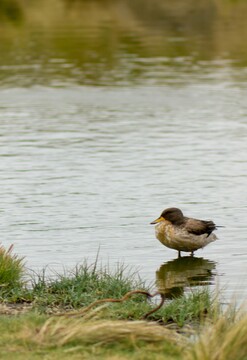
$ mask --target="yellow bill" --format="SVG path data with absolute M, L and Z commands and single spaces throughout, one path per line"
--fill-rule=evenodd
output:
M 160 217 L 150 223 L 151 224 L 156 224 L 164 220 L 164 219 L 161 215 Z

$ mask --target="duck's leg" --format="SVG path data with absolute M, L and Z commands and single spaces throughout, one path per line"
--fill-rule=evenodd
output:
M 193 257 L 194 255 L 194 250 L 193 252 L 192 250 L 190 255 Z
M 178 258 L 182 257 L 181 256 L 181 251 L 178 251 Z

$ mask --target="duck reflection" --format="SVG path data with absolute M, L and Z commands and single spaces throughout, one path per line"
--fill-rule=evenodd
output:
M 216 263 L 207 259 L 187 256 L 188 257 L 182 257 L 165 263 L 157 270 L 156 275 L 156 284 L 158 289 L 160 293 L 165 295 L 167 299 L 168 298 L 172 298 L 180 296 L 184 293 L 184 288 L 188 286 L 196 286 L 209 285 L 213 280 L 215 275 L 213 271 L 216 267 Z

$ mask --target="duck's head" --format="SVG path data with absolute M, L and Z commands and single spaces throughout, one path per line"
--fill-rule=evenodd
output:
M 163 211 L 160 216 L 160 217 L 150 223 L 152 224 L 156 224 L 162 221 L 166 220 L 170 222 L 175 225 L 181 225 L 184 221 L 184 217 L 182 212 L 180 209 L 171 207 L 173 208 L 168 208 Z

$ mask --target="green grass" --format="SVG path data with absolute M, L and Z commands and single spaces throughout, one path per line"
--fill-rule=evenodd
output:
M 97 264 L 88 265 L 86 262 L 72 270 L 65 272 L 61 275 L 57 274 L 57 278 L 46 278 L 44 271 L 32 278 L 32 286 L 28 288 L 24 286 L 14 286 L 6 292 L 6 289 L 0 288 L 0 299 L 6 303 L 16 304 L 21 303 L 31 303 L 34 310 L 39 312 L 48 314 L 73 311 L 80 311 L 94 302 L 103 299 L 120 299 L 127 293 L 134 290 L 141 290 L 150 292 L 143 281 L 140 280 L 137 273 L 123 266 L 119 265 L 116 269 L 111 271 L 107 268 L 97 268 Z M 206 315 L 210 316 L 212 305 L 209 292 L 206 288 L 199 291 L 194 291 L 189 294 L 177 298 L 173 300 L 167 300 L 162 308 L 149 317 L 150 320 L 165 323 L 175 323 L 181 327 L 185 324 L 191 322 L 197 322 Z M 110 302 L 102 304 L 95 304 L 94 311 L 100 313 L 105 319 L 114 320 L 138 320 L 143 319 L 144 315 L 157 306 L 157 303 L 148 299 L 146 295 L 134 294 L 124 301 L 119 303 L 114 303 Z
M 193 325 L 197 324 L 207 318 L 213 318 L 216 311 L 218 311 L 215 307 L 213 298 L 208 289 L 204 289 L 202 290 L 194 290 L 191 293 L 175 299 L 166 301 L 161 309 L 148 317 L 149 320 L 164 324 L 169 324 L 173 323 L 180 327 L 182 327 L 187 324 Z M 137 299 L 134 297 L 122 303 L 113 304 L 111 303 L 106 307 L 101 310 L 102 316 L 106 319 L 122 319 L 135 320 L 142 319 L 144 315 L 157 305 L 149 301 L 142 297 L 142 299 L 139 295 Z
M 19 289 L 22 285 L 22 278 L 24 271 L 23 259 L 12 253 L 13 249 L 13 246 L 10 246 L 8 250 L 4 249 L 4 247 L 0 245 L 0 291 L 3 293 L 7 293 L 13 289 L 13 288 L 17 288 Z
M 115 271 L 109 271 L 109 269 L 105 268 L 96 269 L 96 264 L 89 265 L 85 263 L 62 275 L 57 275 L 57 279 L 45 281 L 42 277 L 33 283 L 33 295 L 38 303 L 45 306 L 60 306 L 70 308 L 76 308 L 88 305 L 92 302 L 98 299 L 113 297 L 118 298 L 122 297 L 125 293 L 138 287 L 144 287 L 144 284 L 135 280 L 135 273 L 127 272 L 124 266 L 119 265 Z
M 181 327 L 188 323 L 201 321 L 206 318 L 212 318 L 218 310 L 212 294 L 210 294 L 209 290 L 207 288 L 200 290 L 191 290 L 190 294 L 179 297 L 171 301 L 159 311 L 156 315 L 154 313 L 154 318 L 160 315 L 165 323 L 169 323 L 173 322 L 179 324 L 177 325 Z
M 2 247 L 2 285 L 0 289 L 0 297 L 3 301 L 0 305 L 0 357 L 8 360 L 15 359 L 77 359 L 109 359 L 113 360 L 130 359 L 206 360 L 245 360 L 247 351 L 247 315 L 245 311 L 238 312 L 233 306 L 223 313 L 218 301 L 207 289 L 199 290 L 192 290 L 188 293 L 172 300 L 166 300 L 162 308 L 150 315 L 148 321 L 142 317 L 158 304 L 137 293 L 120 303 L 98 302 L 107 298 L 120 299 L 130 291 L 139 289 L 150 291 L 135 273 L 122 266 L 118 266 L 114 272 L 106 268 L 98 268 L 96 263 L 90 266 L 85 263 L 68 272 L 49 280 L 44 272 L 32 279 L 31 286 L 27 287 L 22 280 L 24 273 L 22 260 L 12 253 L 12 247 L 6 251 Z M 19 304 L 26 311 L 24 314 L 18 309 Z M 30 308 L 25 308 L 25 302 L 31 303 Z

